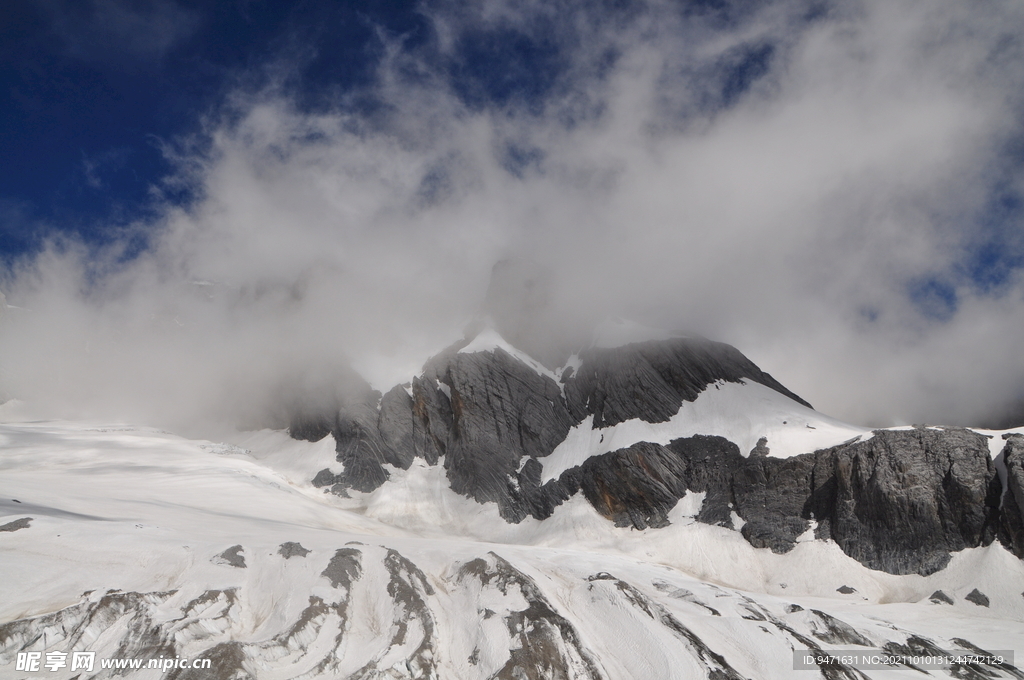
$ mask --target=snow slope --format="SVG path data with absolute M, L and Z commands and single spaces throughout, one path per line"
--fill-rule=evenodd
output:
M 668 528 L 629 532 L 614 527 L 577 496 L 547 520 L 508 525 L 495 510 L 450 492 L 442 468 L 417 461 L 409 471 L 391 469 L 392 481 L 372 493 L 341 498 L 311 487 L 308 472 L 333 463 L 332 441 L 296 442 L 280 432 L 241 433 L 227 442 L 197 441 L 123 424 L 36 421 L 0 423 L 0 678 L 34 677 L 13 670 L 17 651 L 95 650 L 100 657 L 208 656 L 220 665 L 209 675 L 168 675 L 144 668 L 129 677 L 299 677 L 434 678 L 551 677 L 594 678 L 791 677 L 793 648 L 849 649 L 853 635 L 875 647 L 921 638 L 951 650 L 960 637 L 986 650 L 1024 649 L 1024 564 L 997 545 L 956 554 L 949 567 L 929 577 L 895 576 L 866 569 L 831 544 L 810 539 L 783 556 L 753 548 L 734 531 L 692 521 L 702 499 L 692 494 L 678 502 Z M 919 672 L 906 669 L 864 672 L 872 678 L 921 677 Z M 987 608 L 964 599 L 976 588 L 991 600 Z M 941 588 L 955 603 L 933 604 L 928 597 Z M 54 679 L 76 675 L 66 668 L 38 673 Z
M 543 466 L 542 483 L 557 478 L 565 471 L 582 464 L 590 457 L 629 447 L 642 441 L 666 445 L 675 439 L 701 435 L 720 436 L 736 444 L 743 456 L 749 455 L 761 438 L 765 438 L 769 456 L 784 458 L 816 451 L 852 441 L 866 441 L 874 435 L 871 429 L 846 423 L 818 412 L 764 385 L 744 378 L 740 383 L 718 381 L 707 386 L 694 402 L 681 401 L 678 412 L 665 422 L 653 423 L 637 418 L 602 428 L 593 428 L 593 417 L 588 417 L 573 427 L 565 439 L 546 457 L 539 459 Z M 493 328 L 487 328 L 461 349 L 459 353 L 490 352 L 500 349 L 536 372 L 557 381 L 570 366 L 576 372 L 581 362 L 576 354 L 572 356 L 566 366 L 553 371 L 509 343 Z M 680 336 L 620 320 L 605 322 L 595 334 L 594 347 L 612 348 L 648 340 L 662 340 Z M 989 438 L 991 455 L 995 459 L 1003 448 L 1003 435 L 1011 432 L 1024 433 L 1024 428 L 996 431 L 972 428 Z M 910 429 L 906 426 L 883 429 Z
M 694 402 L 681 402 L 679 412 L 666 422 L 650 423 L 640 419 L 632 419 L 606 428 L 593 428 L 592 417 L 573 427 L 566 439 L 543 461 L 543 481 L 558 477 L 563 471 L 582 464 L 588 457 L 628 447 L 642 441 L 665 445 L 675 439 L 697 435 L 715 435 L 723 437 L 738 445 L 741 453 L 747 456 L 761 437 L 766 437 L 771 456 L 786 457 L 806 453 L 870 435 L 870 430 L 846 424 L 814 411 L 763 385 L 745 379 L 742 383 L 717 382 L 707 387 Z
M 665 444 L 675 439 L 699 434 L 721 436 L 735 443 L 745 457 L 764 436 L 771 456 L 788 457 L 836 445 L 857 438 L 871 438 L 870 429 L 844 423 L 819 413 L 762 384 L 746 379 L 739 383 L 721 381 L 708 385 L 694 402 L 681 402 L 679 412 L 666 422 L 652 423 L 637 418 L 610 427 L 594 429 L 592 416 L 573 427 L 564 441 L 549 455 L 543 459 L 543 482 L 556 478 L 564 471 L 582 464 L 589 457 L 628 447 L 642 441 Z M 459 353 L 493 352 L 499 349 L 536 372 L 560 383 L 560 376 L 569 368 L 579 370 L 580 361 L 577 355 L 571 356 L 566 366 L 553 371 L 506 341 L 495 329 L 488 327 L 475 336 Z M 606 322 L 595 332 L 594 347 L 612 348 L 646 340 L 662 340 L 679 336 L 620 320 Z

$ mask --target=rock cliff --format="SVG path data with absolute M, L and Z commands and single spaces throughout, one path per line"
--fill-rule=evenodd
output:
M 484 503 L 496 503 L 503 519 L 515 523 L 529 516 L 542 520 L 578 492 L 615 525 L 639 529 L 666 526 L 672 507 L 688 493 L 704 493 L 697 520 L 738 530 L 753 546 L 784 554 L 812 527 L 814 538 L 834 540 L 847 554 L 869 567 L 893 573 L 931 573 L 945 566 L 953 552 L 990 543 L 998 537 L 1021 557 L 1024 553 L 1024 436 L 1011 436 L 1001 457 L 1007 469 L 1005 492 L 985 435 L 961 427 L 884 430 L 785 458 L 771 456 L 772 440 L 765 436 L 748 452 L 726 437 L 700 434 L 664 442 L 638 441 L 620 449 L 591 455 L 544 481 L 545 459 L 587 418 L 602 442 L 606 429 L 626 422 L 665 423 L 712 385 L 757 383 L 776 392 L 797 408 L 810 406 L 731 346 L 699 338 L 676 338 L 580 351 L 576 365 L 553 372 L 501 346 L 466 352 L 467 342 L 456 344 L 432 359 L 408 387 L 397 386 L 382 396 L 363 384 L 328 417 L 321 411 L 294 415 L 292 436 L 310 439 L 334 433 L 343 473 L 321 472 L 314 482 L 337 493 L 370 492 L 387 482 L 390 469 L 408 469 L 417 456 L 430 465 L 443 464 L 451 490 Z

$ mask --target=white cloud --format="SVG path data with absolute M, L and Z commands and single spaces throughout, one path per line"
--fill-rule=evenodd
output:
M 151 251 L 126 265 L 76 248 L 49 251 L 7 284 L 8 300 L 32 310 L 5 322 L 0 379 L 6 392 L 68 411 L 112 413 L 164 423 L 236 417 L 264 404 L 286 377 L 332 372 L 350 357 L 384 387 L 455 337 L 484 299 L 491 266 L 502 257 L 521 255 L 556 269 L 551 316 L 619 313 L 646 323 L 691 329 L 732 343 L 826 413 L 860 422 L 969 420 L 987 417 L 1021 393 L 1024 361 L 1016 349 L 1024 308 L 1024 282 L 1018 277 L 983 295 L 963 272 L 963 260 L 985 235 L 976 226 L 1019 114 L 1024 66 L 1015 37 L 1024 33 L 1022 9 L 1005 5 L 846 3 L 826 17 L 805 21 L 805 4 L 791 1 L 718 26 L 709 17 L 678 17 L 665 5 L 606 21 L 577 9 L 560 18 L 571 57 L 539 107 L 511 98 L 507 107 L 465 107 L 440 71 L 466 31 L 499 25 L 530 31 L 531 4 L 484 3 L 479 12 L 434 10 L 439 41 L 411 52 L 390 44 L 374 94 L 383 105 L 372 115 L 301 112 L 280 92 L 238 93 L 230 121 L 210 126 L 211 151 L 185 158 L 186 180 L 201 186 L 203 199 L 187 211 L 168 208 Z M 729 108 L 704 96 L 746 44 L 774 44 L 767 74 Z M 958 296 L 954 314 L 944 320 L 925 316 L 908 293 L 914 283 L 932 278 L 946 280 Z M 507 170 L 509 144 L 536 151 L 516 174 Z

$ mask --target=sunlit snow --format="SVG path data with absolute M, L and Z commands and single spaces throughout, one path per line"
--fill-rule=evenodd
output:
M 956 634 L 991 649 L 1012 649 L 1024 636 L 1024 564 L 998 544 L 956 553 L 947 568 L 930 576 L 898 576 L 870 570 L 845 555 L 835 544 L 802 536 L 793 551 L 782 555 L 751 547 L 737 531 L 694 521 L 704 494 L 686 494 L 669 513 L 670 527 L 640 531 L 617 528 L 578 493 L 545 521 L 504 522 L 494 504 L 481 504 L 450 491 L 444 467 L 417 460 L 408 471 L 389 468 L 391 480 L 373 492 L 340 498 L 310 485 L 311 473 L 326 466 L 338 469 L 330 437 L 314 443 L 291 440 L 281 431 L 240 432 L 226 441 L 198 441 L 124 423 L 31 421 L 0 423 L 0 524 L 31 516 L 30 527 L 0 535 L 0 621 L 48 613 L 108 591 L 176 592 L 163 606 L 169 614 L 204 592 L 237 588 L 241 598 L 230 621 L 211 618 L 224 632 L 181 631 L 183 650 L 200 650 L 206 635 L 227 635 L 239 640 L 267 640 L 299 618 L 313 597 L 330 602 L 346 596 L 351 615 L 347 622 L 328 616 L 273 655 L 259 677 L 288 677 L 314 669 L 317 659 L 334 658 L 333 678 L 358 669 L 371 657 L 383 663 L 406 658 L 414 641 L 425 635 L 420 620 L 401 611 L 402 602 L 389 597 L 387 575 L 379 566 L 391 550 L 412 560 L 435 584 L 431 604 L 445 678 L 485 678 L 502 664 L 518 642 L 500 622 L 502 614 L 526 606 L 515 589 L 460 589 L 451 566 L 494 553 L 516 564 L 574 624 L 592 647 L 620 650 L 603 661 L 609 678 L 666 677 L 695 663 L 661 628 L 651 630 L 635 609 L 623 610 L 616 587 L 589 580 L 606 571 L 637 585 L 750 677 L 784 677 L 790 661 L 788 640 L 762 634 L 746 613 L 751 602 L 784 617 L 790 602 L 827 611 L 879 640 L 906 637 L 892 626 L 948 640 Z M 355 545 L 364 555 L 359 587 L 340 593 L 320 576 L 335 549 Z M 284 559 L 278 549 L 286 540 L 302 543 L 309 557 Z M 247 568 L 237 569 L 216 556 L 238 544 Z M 963 600 L 975 587 L 988 594 L 992 607 L 982 608 Z M 931 604 L 927 598 L 938 588 L 957 599 L 953 606 Z M 397 619 L 408 625 L 406 642 L 387 643 Z M 484 608 L 498 612 L 497 622 L 474 613 Z M 342 625 L 346 631 L 341 648 L 333 642 Z M 794 614 L 788 625 L 810 627 Z M 852 596 L 836 592 L 842 585 L 856 589 Z
M 708 386 L 694 402 L 682 402 L 678 413 L 663 423 L 650 423 L 640 419 L 632 419 L 606 428 L 593 428 L 593 418 L 589 417 L 571 429 L 565 440 L 548 456 L 542 459 L 544 481 L 556 478 L 564 471 L 581 464 L 591 456 L 621 449 L 643 441 L 665 445 L 675 439 L 697 435 L 712 435 L 724 437 L 738 446 L 742 455 L 747 456 L 761 437 L 766 437 L 771 456 L 788 457 L 840 444 L 851 439 L 870 435 L 870 430 L 841 422 L 823 415 L 794 401 L 774 390 L 748 379 L 738 383 L 718 382 Z

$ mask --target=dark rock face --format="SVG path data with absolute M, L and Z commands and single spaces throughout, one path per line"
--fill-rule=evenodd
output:
M 378 428 L 377 393 L 372 391 L 362 400 L 345 404 L 339 414 L 334 433 L 337 444 L 337 460 L 344 464 L 344 471 L 337 482 L 361 491 L 367 492 L 377 488 L 390 477 L 381 464 L 397 458 L 394 454 L 387 450 Z
M 733 528 L 731 512 L 734 500 L 734 495 L 731 488 L 733 471 L 743 466 L 745 461 L 736 445 L 721 437 L 699 435 L 689 438 L 672 441 L 667 448 L 687 462 L 686 488 L 693 491 L 707 493 L 697 519 L 705 523 Z
M 686 461 L 664 447 L 649 443 L 641 443 L 623 450 L 590 458 L 582 467 L 580 485 L 585 497 L 603 515 L 614 521 L 617 527 L 633 526 L 639 529 L 668 525 L 667 513 L 686 492 Z
M 376 489 L 388 479 L 389 475 L 383 465 L 387 464 L 407 470 L 416 455 L 413 400 L 402 386 L 396 386 L 382 397 L 364 381 L 353 385 L 351 379 L 343 397 L 336 398 L 326 406 L 319 405 L 314 409 L 293 413 L 289 433 L 295 438 L 317 441 L 332 433 L 336 442 L 337 460 L 344 464 L 344 471 L 337 476 L 326 470 L 319 472 L 314 482 L 317 487 L 331 486 L 343 491 L 349 488 L 366 492 Z
M 399 469 L 409 469 L 416 455 L 414 440 L 413 400 L 403 386 L 395 386 L 381 398 L 377 427 L 380 434 L 385 461 Z
M 297 414 L 293 417 L 289 426 L 289 434 L 294 438 L 313 442 L 319 441 L 332 432 L 336 419 L 334 413 L 313 413 L 303 412 Z
M 806 490 L 810 488 L 813 455 L 785 459 L 749 457 L 735 475 L 733 483 L 734 504 L 740 517 L 745 521 L 740 533 L 755 547 L 771 549 L 775 553 L 787 552 L 795 546 L 796 539 L 810 527 L 809 518 L 806 514 L 807 495 Z
M 439 381 L 432 378 L 415 378 L 412 383 L 413 441 L 415 453 L 433 466 L 447 451 L 448 438 L 452 427 L 453 417 L 450 400 L 446 394 L 438 388 Z
M 320 389 L 317 397 L 290 397 L 297 405 L 289 415 L 293 437 L 315 441 L 333 433 L 344 471 L 337 475 L 325 470 L 318 474 L 314 484 L 342 494 L 351 489 L 370 492 L 390 478 L 384 464 L 407 470 L 417 456 L 432 465 L 443 457 L 452 489 L 483 502 L 497 502 L 505 519 L 516 522 L 529 514 L 543 514 L 565 499 L 565 489 L 552 489 L 538 496 L 539 470 L 521 468 L 522 458 L 536 459 L 547 455 L 564 439 L 570 427 L 592 414 L 599 427 L 638 417 L 651 422 L 663 421 L 675 414 L 684 400 L 693 400 L 710 384 L 718 380 L 753 379 L 805 404 L 732 347 L 700 339 L 678 338 L 671 341 L 640 343 L 619 348 L 586 350 L 579 372 L 563 374 L 561 385 L 501 350 L 459 354 L 466 342 L 456 343 L 428 362 L 421 377 L 412 379 L 411 394 L 398 385 L 382 397 L 355 374 L 345 374 L 343 385 L 333 392 Z M 637 516 L 649 511 L 655 524 L 661 521 L 652 506 Z M 758 454 L 768 453 L 763 445 Z
M 990 606 L 989 598 L 977 589 L 973 589 L 965 598 L 965 600 L 969 601 L 979 606 L 988 607 Z
M 455 581 L 460 585 L 475 581 L 477 590 L 493 586 L 503 594 L 518 591 L 525 605 L 524 609 L 509 611 L 503 622 L 515 643 L 507 661 L 499 671 L 490 677 L 497 680 L 540 679 L 569 680 L 574 677 L 583 680 L 602 680 L 605 676 L 596 660 L 585 646 L 580 634 L 572 623 L 560 614 L 544 595 L 536 582 L 497 554 L 490 552 L 483 558 L 477 558 L 461 564 Z M 481 619 L 492 617 L 496 612 L 483 610 Z
M 243 546 L 239 544 L 231 547 L 225 550 L 214 558 L 214 563 L 220 563 L 229 565 L 236 568 L 246 568 L 245 557 L 241 554 L 244 550 Z
M 312 481 L 313 486 L 319 488 L 331 485 L 335 483 L 336 475 L 326 468 L 319 471 Z
M 1006 487 L 1002 500 L 1003 540 L 1018 557 L 1024 558 L 1024 435 L 1010 434 L 1005 436 L 1006 443 L 1000 455 L 1006 468 Z
M 303 547 L 300 543 L 289 541 L 280 545 L 278 553 L 286 559 L 297 556 L 303 558 L 312 551 Z
M 819 521 L 818 536 L 831 536 L 845 552 L 867 566 L 893 573 L 931 573 L 945 566 L 952 552 L 989 543 L 995 538 L 998 521 L 1000 485 L 985 437 L 969 430 L 917 428 L 909 431 L 877 431 L 872 439 L 814 453 L 813 490 L 809 505 L 810 514 Z
M 328 410 L 313 408 L 293 416 L 292 436 L 313 438 L 333 432 L 343 473 L 320 471 L 313 483 L 344 496 L 349 490 L 372 491 L 389 479 L 386 465 L 408 470 L 417 456 L 432 466 L 443 459 L 451 490 L 483 502 L 494 502 L 507 522 L 548 518 L 559 505 L 580 491 L 599 512 L 619 526 L 641 529 L 664 526 L 675 503 L 688 492 L 706 493 L 697 520 L 734 529 L 734 517 L 742 519 L 741 534 L 755 547 L 786 553 L 816 520 L 816 537 L 832 539 L 849 555 L 869 567 L 893 573 L 931 573 L 945 566 L 951 552 L 987 544 L 997 537 L 1024 557 L 1024 436 L 1009 437 L 1003 455 L 1009 475 L 1004 495 L 985 438 L 969 430 L 919 428 L 903 431 L 877 431 L 871 438 L 785 459 L 769 457 L 771 442 L 764 439 L 745 457 L 732 441 L 708 435 L 675 440 L 666 446 L 645 442 L 594 457 L 542 485 L 542 460 L 563 441 L 572 426 L 592 415 L 595 428 L 635 419 L 663 423 L 715 381 L 753 380 L 807 405 L 734 348 L 702 339 L 678 338 L 582 352 L 580 368 L 563 374 L 559 383 L 500 349 L 459 354 L 465 342 L 455 344 L 427 363 L 422 376 L 381 396 L 366 384 L 349 384 Z
M 324 570 L 321 575 L 329 580 L 333 588 L 341 587 L 347 590 L 352 588 L 352 583 L 362 575 L 362 569 L 361 562 L 362 552 L 354 548 L 343 548 L 337 550 Z
M 501 350 L 459 354 L 455 345 L 427 364 L 424 377 L 413 382 L 414 439 L 417 456 L 443 455 L 452 489 L 483 502 L 495 501 L 505 519 L 516 523 L 529 514 L 542 519 L 550 515 L 554 507 L 581 489 L 593 503 L 617 495 L 604 489 L 633 465 L 652 465 L 660 476 L 639 482 L 641 475 L 627 475 L 638 488 L 614 507 L 605 503 L 602 511 L 618 523 L 639 527 L 660 526 L 667 522 L 666 514 L 680 495 L 678 458 L 652 446 L 626 455 L 633 459 L 614 462 L 612 458 L 595 461 L 562 481 L 540 485 L 541 466 L 534 461 L 549 454 L 565 437 L 570 427 L 592 414 L 596 425 L 610 425 L 636 416 L 653 423 L 674 416 L 684 400 L 694 400 L 711 382 L 751 378 L 804 403 L 730 346 L 699 339 L 681 338 L 662 342 L 641 343 L 614 349 L 595 349 L 584 352 L 580 371 L 562 375 L 562 387 Z M 728 524 L 730 513 L 726 504 L 711 502 L 707 515 Z M 696 475 L 716 474 L 702 467 Z M 604 463 L 621 469 L 606 471 Z M 699 482 L 690 489 L 705 490 Z M 447 386 L 447 393 L 435 387 Z
M 509 497 L 509 484 L 524 455 L 534 458 L 548 455 L 566 436 L 573 422 L 562 400 L 560 388 L 554 380 L 533 370 L 501 349 L 490 352 L 457 354 L 451 358 L 440 380 L 449 387 L 451 396 L 452 424 L 447 443 L 445 464 L 452 489 L 482 502 L 493 501 L 504 507 Z
M 937 590 L 930 596 L 929 600 L 934 603 L 939 604 L 947 604 L 951 605 L 955 603 L 952 598 L 946 594 L 941 590 Z
M 845 552 L 867 566 L 892 573 L 931 573 L 945 566 L 951 552 L 992 542 L 999 524 L 999 480 L 984 437 L 968 430 L 920 428 L 908 431 L 879 431 L 867 442 L 855 442 L 786 459 L 741 456 L 736 445 L 720 437 L 700 436 L 676 440 L 665 447 L 645 442 L 593 458 L 540 488 L 531 487 L 521 474 L 520 487 L 538 509 L 540 500 L 556 505 L 580 489 L 596 509 L 618 525 L 640 529 L 665 525 L 670 508 L 689 491 L 706 493 L 698 521 L 731 527 L 733 511 L 745 521 L 740 533 L 753 545 L 782 553 L 793 548 L 797 538 L 818 520 L 816 537 L 833 539 Z
M 289 432 L 293 438 L 317 441 L 332 433 L 336 441 L 337 459 L 345 465 L 343 473 L 332 477 L 327 470 L 317 476 L 318 484 L 324 486 L 335 484 L 363 491 L 373 490 L 389 478 L 381 464 L 390 460 L 399 460 L 399 456 L 385 446 L 378 428 L 380 394 L 372 389 L 365 381 L 353 374 L 347 374 L 344 383 L 333 393 L 297 400 L 290 417 Z
M 673 340 L 637 343 L 614 349 L 590 349 L 579 354 L 583 364 L 566 385 L 565 392 L 568 409 L 577 422 L 593 413 L 595 427 L 607 427 L 636 417 L 649 422 L 664 422 L 677 413 L 683 401 L 694 401 L 706 386 L 720 380 L 736 382 L 746 378 L 767 386 L 804 405 L 809 405 L 760 369 L 736 349 L 728 345 L 697 338 L 678 338 Z

